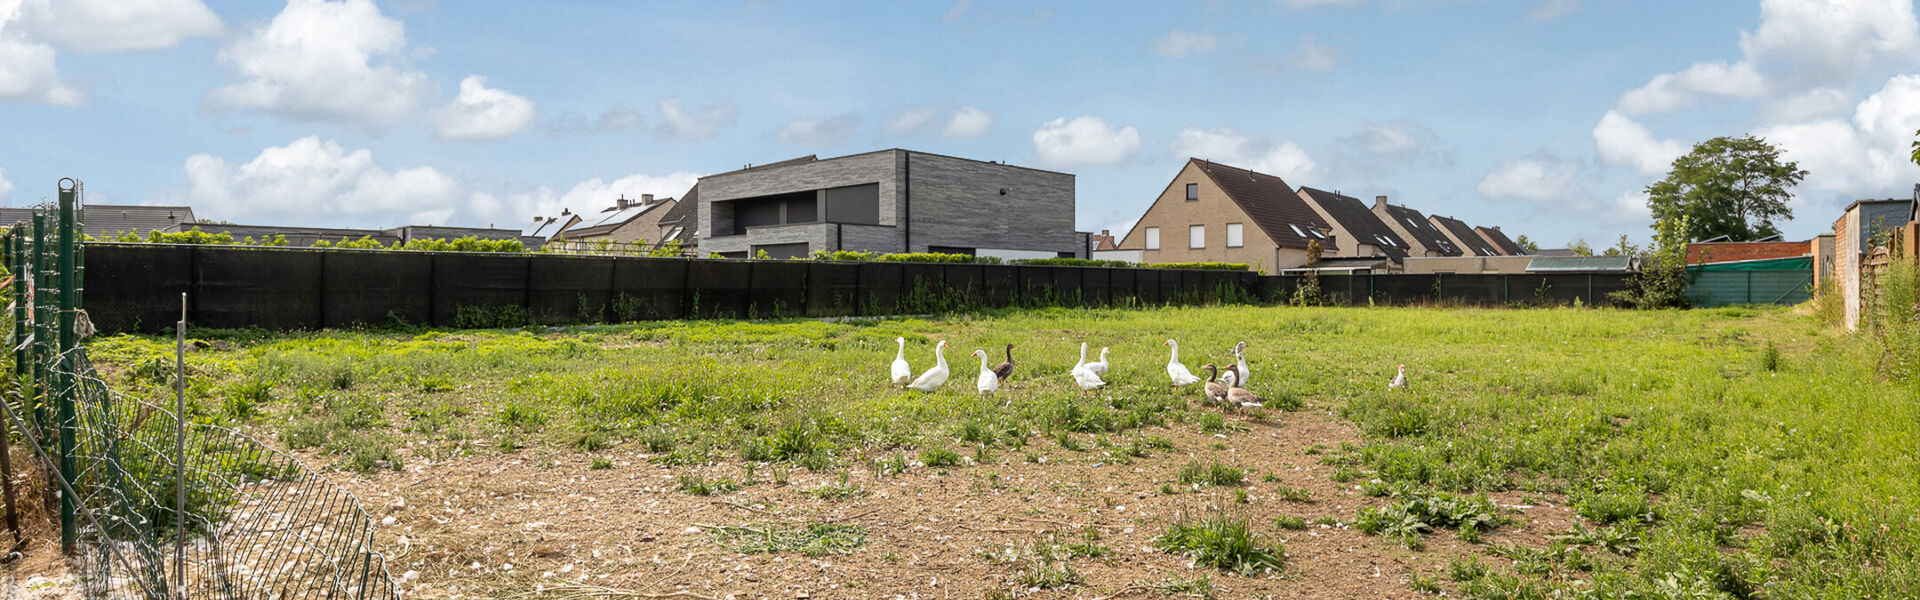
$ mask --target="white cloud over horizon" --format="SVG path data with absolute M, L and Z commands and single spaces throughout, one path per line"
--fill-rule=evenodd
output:
M 1274 144 L 1264 137 L 1244 134 L 1227 127 L 1204 128 L 1186 127 L 1176 134 L 1169 145 L 1169 153 L 1178 158 L 1200 158 L 1241 168 L 1278 176 L 1295 186 L 1310 185 L 1325 171 L 1305 149 L 1291 141 Z
M 212 154 L 194 154 L 182 165 L 187 187 L 168 194 L 164 200 L 191 204 L 202 217 L 251 224 L 305 225 L 315 223 L 351 224 L 363 227 L 387 227 L 409 224 L 457 225 L 526 228 L 534 216 L 556 216 L 565 208 L 589 220 L 621 194 L 633 199 L 648 193 L 664 198 L 682 195 L 700 176 L 692 172 L 677 172 L 664 175 L 631 174 L 609 181 L 598 178 L 586 179 L 562 191 L 543 186 L 522 190 L 465 181 L 432 166 L 394 167 L 381 166 L 370 149 L 347 149 L 336 142 L 309 135 L 282 146 L 267 147 L 245 163 L 233 163 Z
M 714 138 L 721 129 L 734 125 L 736 113 L 732 104 L 727 102 L 711 104 L 697 112 L 689 113 L 679 97 L 659 101 L 658 108 L 664 121 L 655 130 L 656 136 L 662 139 L 681 141 L 702 141 Z
M 255 110 L 296 120 L 337 122 L 375 128 L 388 126 L 407 118 L 432 93 L 425 73 L 403 67 L 407 42 L 403 23 L 383 15 L 371 0 L 345 0 L 339 3 L 316 0 L 289 0 L 285 8 L 268 23 L 220 50 L 218 60 L 231 66 L 242 80 L 207 92 L 208 105 L 222 110 Z
M 1071 120 L 1061 117 L 1043 123 L 1032 136 L 1034 149 L 1038 163 L 1043 166 L 1054 168 L 1085 166 L 1107 166 L 1121 163 L 1134 157 L 1140 148 L 1141 138 L 1136 128 L 1129 126 L 1116 128 L 1096 116 L 1080 116 Z
M 105 54 L 156 50 L 174 47 L 186 39 L 217 36 L 225 27 L 218 17 L 199 0 L 0 0 L 0 100 L 75 106 L 85 102 L 85 93 L 61 79 L 57 67 L 57 49 L 84 54 Z
M 458 94 L 454 100 L 435 111 L 433 117 L 436 122 L 435 136 L 444 139 L 466 141 L 491 141 L 507 138 L 525 129 L 537 115 L 535 103 L 524 97 L 503 90 L 485 87 L 486 78 L 478 75 L 469 75 L 461 81 Z

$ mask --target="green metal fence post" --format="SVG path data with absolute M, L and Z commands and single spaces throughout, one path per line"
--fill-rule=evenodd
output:
M 21 406 L 31 411 L 32 403 L 28 394 L 29 386 L 27 378 L 29 355 L 26 349 L 27 332 L 26 325 L 28 299 L 25 292 L 29 274 L 25 268 L 23 231 L 17 226 L 6 237 L 7 267 L 12 277 L 11 290 L 14 300 L 12 309 L 13 325 L 11 341 L 14 360 L 13 373 L 20 397 Z
M 32 217 L 32 243 L 26 258 L 26 274 L 31 277 L 32 301 L 30 305 L 33 342 L 28 349 L 32 366 L 33 390 L 32 399 L 34 403 L 32 412 L 43 438 L 52 429 L 52 417 L 48 410 L 47 368 L 45 360 L 48 343 L 47 314 L 47 273 L 45 267 L 45 216 L 43 210 L 36 210 Z
M 76 445 L 75 408 L 75 387 L 70 354 L 77 341 L 74 330 L 76 281 L 74 276 L 75 238 L 74 205 L 78 182 L 63 180 L 60 188 L 56 257 L 60 288 L 58 312 L 56 318 L 59 368 L 55 370 L 55 388 L 57 393 L 60 424 L 60 457 L 62 476 L 70 487 L 77 484 L 77 468 L 74 454 Z M 62 494 L 62 533 L 63 553 L 74 553 L 77 530 L 75 498 Z

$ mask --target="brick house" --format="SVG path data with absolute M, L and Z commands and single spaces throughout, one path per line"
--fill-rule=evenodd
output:
M 1849 330 L 1857 329 L 1862 308 L 1862 262 L 1867 256 L 1874 244 L 1876 236 L 1888 234 L 1914 219 L 1916 198 L 1912 199 L 1859 200 L 1849 205 L 1834 225 L 1834 240 L 1833 269 L 1838 291 L 1842 294 L 1844 321 Z
M 1462 254 L 1482 257 L 1491 256 L 1499 256 L 1504 255 L 1476 233 L 1474 228 L 1459 220 L 1449 217 L 1434 215 L 1430 217 L 1430 223 L 1459 248 L 1463 249 Z
M 1405 261 L 1412 246 L 1389 227 L 1359 199 L 1332 192 L 1302 186 L 1299 191 L 1301 198 L 1323 219 L 1331 225 L 1333 238 L 1340 244 L 1338 250 L 1329 254 L 1338 257 L 1362 257 L 1385 256 L 1395 263 Z
M 1139 251 L 1142 263 L 1221 262 L 1244 263 L 1270 275 L 1308 264 L 1310 246 L 1317 245 L 1324 255 L 1337 255 L 1342 241 L 1333 238 L 1331 225 L 1302 199 L 1300 194 L 1279 177 L 1191 157 L 1117 246 L 1120 251 Z
M 1474 231 L 1478 236 L 1504 255 L 1516 256 L 1529 254 L 1528 251 L 1506 236 L 1499 226 L 1490 227 L 1483 227 L 1475 226 Z
M 552 237 L 553 242 L 600 242 L 605 241 L 626 244 L 654 242 L 659 239 L 659 222 L 678 202 L 672 198 L 658 200 L 651 194 L 643 194 L 639 200 L 631 200 L 622 196 L 615 200 L 614 204 L 603 210 L 599 220 L 591 224 L 572 227 L 556 233 Z
M 890 149 L 827 159 L 805 158 L 703 177 L 690 194 L 697 205 L 695 221 L 702 253 L 741 258 L 763 252 L 775 257 L 804 257 L 813 251 L 934 252 L 1015 258 L 1087 257 L 1087 236 L 1075 231 L 1075 178 L 1070 174 L 900 149 Z
M 1415 257 L 1450 257 L 1463 255 L 1461 248 L 1428 220 L 1427 216 L 1412 208 L 1389 204 L 1387 196 L 1377 196 L 1371 209 L 1375 215 L 1409 245 L 1409 255 Z

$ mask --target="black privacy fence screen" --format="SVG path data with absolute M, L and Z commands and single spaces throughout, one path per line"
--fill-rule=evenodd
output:
M 85 252 L 90 316 L 101 332 L 164 332 L 177 318 L 179 294 L 188 293 L 188 321 L 199 327 L 291 330 L 399 325 L 443 327 L 512 327 L 674 319 L 824 317 L 923 314 L 1009 307 L 1086 306 L 1144 306 L 1295 301 L 1307 276 L 1265 276 L 1249 271 L 1022 265 L 624 257 L 95 243 Z M 1606 303 L 1606 293 L 1626 286 L 1622 275 L 1474 275 L 1320 275 L 1314 302 L 1353 305 L 1451 303 L 1478 305 Z

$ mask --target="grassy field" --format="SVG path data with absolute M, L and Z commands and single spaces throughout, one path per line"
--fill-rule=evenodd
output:
M 1039 310 L 925 320 L 653 323 L 603 328 L 525 331 L 339 332 L 286 335 L 203 332 L 189 359 L 196 419 L 235 425 L 330 465 L 370 504 L 404 524 L 381 538 L 419 596 L 581 593 L 590 586 L 673 584 L 721 598 L 732 590 L 789 596 L 807 580 L 735 574 L 827 561 L 835 597 L 883 597 L 931 578 L 966 597 L 1155 595 L 1241 597 L 1254 593 L 1334 597 L 1441 593 L 1470 598 L 1920 598 L 1920 408 L 1920 386 L 1881 378 L 1881 346 L 1779 308 L 1670 311 L 1218 307 L 1147 310 Z M 1230 361 L 1226 350 L 1243 339 L 1265 410 L 1228 416 L 1201 404 L 1197 388 L 1168 389 L 1162 340 L 1178 338 L 1188 366 Z M 667 521 L 627 547 L 515 541 L 454 519 L 467 511 L 516 512 L 515 533 L 574 514 L 585 523 L 629 518 Z M 170 397 L 171 340 L 122 336 L 91 341 L 93 356 L 124 393 Z M 938 394 L 897 391 L 884 383 L 896 336 L 905 336 L 915 371 L 931 366 L 933 342 L 947 340 L 954 379 Z M 973 393 L 974 349 L 995 350 L 1016 343 L 1017 374 L 992 400 Z M 1067 375 L 1081 342 L 1113 348 L 1109 389 L 1082 395 Z M 1011 527 L 1049 502 L 1074 526 Z M 978 521 L 908 520 L 943 505 Z M 1412 393 L 1387 393 L 1395 365 L 1407 364 Z M 631 516 L 618 506 L 676 506 L 664 516 Z M 942 554 L 912 538 L 945 538 L 946 563 L 921 563 Z M 1328 558 L 1358 551 L 1371 567 Z M 486 482 L 512 475 L 525 481 L 498 489 Z M 1372 587 L 1340 587 L 1355 576 Z

